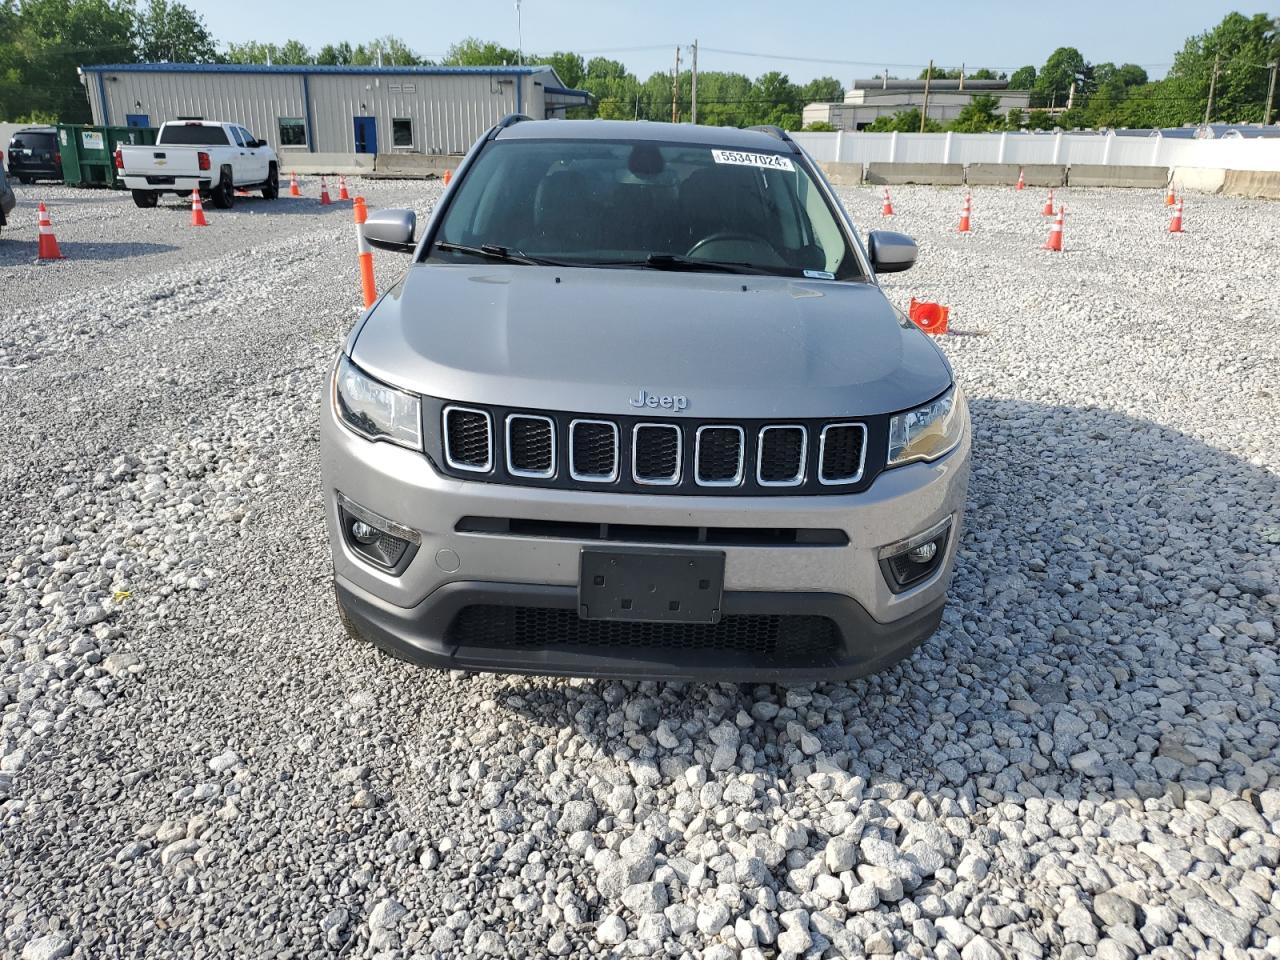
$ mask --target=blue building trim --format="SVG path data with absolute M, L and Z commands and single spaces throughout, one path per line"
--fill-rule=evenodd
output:
M 544 86 L 544 92 L 548 94 L 575 97 L 588 101 L 594 99 L 594 95 L 588 91 L 579 89 L 550 86 Z
M 103 73 L 97 73 L 97 79 L 101 106 L 103 117 L 103 125 L 110 125 L 109 106 L 107 100 L 104 78 Z
M 503 75 L 521 77 L 543 72 L 555 72 L 549 65 L 499 66 L 413 66 L 393 67 L 316 65 L 312 64 L 292 65 L 236 64 L 150 63 L 129 64 L 105 64 L 82 66 L 81 71 L 124 73 L 142 72 L 155 73 L 305 74 L 374 75 Z
M 313 135 L 314 126 L 312 116 L 312 107 L 309 92 L 309 76 L 304 72 L 301 76 L 305 115 L 304 120 L 306 127 L 306 133 L 308 152 L 315 152 L 315 145 Z
M 522 81 L 523 77 L 520 75 L 515 76 L 516 92 L 516 96 L 515 113 L 523 113 L 523 104 Z

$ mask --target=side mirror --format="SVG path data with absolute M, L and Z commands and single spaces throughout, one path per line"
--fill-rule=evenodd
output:
M 400 252 L 412 252 L 415 247 L 416 214 L 411 209 L 382 209 L 371 213 L 363 226 L 364 235 L 370 245 L 382 249 Z
M 868 253 L 873 267 L 878 273 L 899 272 L 909 269 L 916 261 L 918 250 L 915 240 L 903 234 L 887 231 L 871 231 L 868 236 Z

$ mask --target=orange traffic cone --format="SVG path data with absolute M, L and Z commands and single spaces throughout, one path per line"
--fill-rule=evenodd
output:
M 1057 216 L 1055 220 L 1051 225 L 1049 236 L 1042 249 L 1057 252 L 1063 252 L 1063 241 L 1065 206 L 1061 206 L 1058 210 Z
M 959 224 L 957 230 L 962 233 L 971 231 L 970 221 L 971 217 L 971 196 L 966 194 Z
M 340 176 L 340 184 L 338 198 L 340 200 L 349 200 L 351 199 L 346 185 L 344 176 Z
M 302 196 L 298 184 L 296 174 L 296 172 L 291 173 L 290 188 L 289 192 L 291 196 L 298 197 Z
M 321 178 L 320 193 L 320 205 L 330 205 L 331 201 L 329 196 L 326 179 L 322 174 Z
M 201 197 L 198 189 L 193 188 L 192 195 L 191 226 L 196 227 L 202 227 L 208 225 L 204 212 Z
M 42 200 L 38 206 L 38 259 L 44 260 L 64 258 L 60 250 L 52 228 L 49 213 Z
M 1172 206 L 1176 203 L 1176 198 L 1174 186 L 1172 182 L 1170 182 L 1167 188 L 1165 199 L 1165 206 Z
M 1020 168 L 1019 175 L 1016 186 L 1016 190 L 1021 191 L 1025 189 L 1025 183 L 1024 172 L 1022 168 Z
M 442 178 L 444 186 L 448 186 L 451 182 L 452 177 L 452 173 L 451 169 L 446 169 L 443 174 Z
M 1183 200 L 1177 199 L 1169 226 L 1168 232 L 1173 233 L 1177 233 L 1184 232 L 1182 224 L 1183 216 Z
M 889 191 L 885 187 L 883 194 L 883 200 L 882 215 L 887 217 L 895 215 L 890 197 Z
M 918 301 L 913 297 L 910 302 L 908 315 L 910 320 L 926 333 L 934 335 L 946 334 L 948 329 L 949 307 L 930 302 Z
M 1054 198 L 1053 191 L 1050 187 L 1042 212 L 1042 216 L 1054 216 Z

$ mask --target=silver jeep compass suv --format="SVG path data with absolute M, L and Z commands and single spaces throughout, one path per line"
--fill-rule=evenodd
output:
M 323 483 L 339 607 L 349 632 L 419 663 L 478 670 L 619 677 L 785 682 L 847 677 L 877 670 L 904 656 L 939 626 L 959 534 L 968 476 L 969 436 L 966 403 L 940 350 L 886 302 L 875 273 L 909 268 L 917 250 L 906 236 L 873 231 L 864 245 L 816 164 L 781 131 L 602 121 L 534 121 L 512 116 L 473 147 L 416 243 L 414 213 L 400 209 L 371 215 L 364 232 L 374 246 L 413 252 L 411 268 L 357 323 L 335 363 L 322 416 Z

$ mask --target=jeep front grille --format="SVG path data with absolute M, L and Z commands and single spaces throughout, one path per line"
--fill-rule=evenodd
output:
M 681 449 L 682 433 L 680 427 L 672 424 L 643 423 L 635 426 L 632 436 L 632 456 L 633 478 L 638 484 L 673 485 L 679 482 L 681 470 Z
M 695 480 L 699 486 L 735 486 L 742 482 L 744 461 L 744 432 L 742 427 L 734 425 L 708 425 L 697 428 L 695 450 Z
M 423 397 L 426 450 L 443 473 L 467 480 L 612 492 L 717 496 L 782 496 L 860 492 L 868 487 L 882 468 L 887 448 L 888 417 L 770 422 L 754 419 L 737 422 L 689 417 L 612 416 L 474 406 Z
M 805 427 L 797 425 L 765 426 L 761 431 L 758 445 L 757 470 L 757 482 L 764 486 L 796 486 L 804 483 L 807 451 L 807 432 Z
M 600 420 L 572 420 L 570 426 L 570 474 L 573 479 L 590 482 L 612 482 L 618 479 L 619 471 L 619 428 L 614 422 Z
M 475 472 L 486 472 L 492 467 L 492 444 L 491 415 L 485 410 L 457 406 L 447 406 L 444 411 L 445 458 L 448 465 L 460 470 Z
M 507 468 L 512 475 L 529 478 L 547 478 L 553 476 L 555 471 L 556 449 L 554 429 L 554 422 L 547 416 L 523 414 L 513 414 L 507 417 Z
M 860 423 L 837 423 L 824 426 L 820 435 L 819 468 L 819 482 L 826 485 L 856 482 L 861 476 L 865 463 L 866 441 L 866 426 Z

